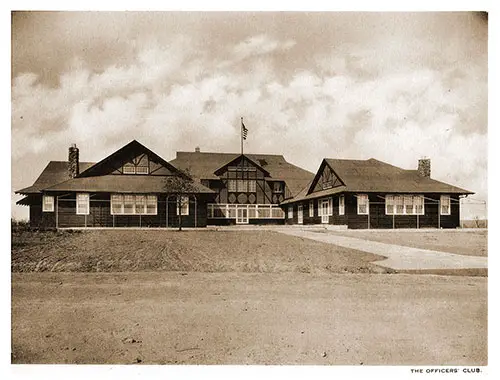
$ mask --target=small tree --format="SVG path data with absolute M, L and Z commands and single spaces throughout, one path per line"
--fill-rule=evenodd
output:
M 164 188 L 165 192 L 171 195 L 174 195 L 176 200 L 176 206 L 178 217 L 179 232 L 182 230 L 182 208 L 189 204 L 189 195 L 195 193 L 196 193 L 196 187 L 194 181 L 191 176 L 189 169 L 183 170 L 179 170 L 179 174 L 167 177 Z

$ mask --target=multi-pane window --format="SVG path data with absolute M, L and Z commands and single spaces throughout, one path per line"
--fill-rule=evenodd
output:
M 314 202 L 312 199 L 309 203 L 309 217 L 314 217 Z
M 137 166 L 132 163 L 127 163 L 123 165 L 123 174 L 148 174 L 149 172 L 148 166 L 143 165 L 139 166 Z
M 87 193 L 77 193 L 76 206 L 76 213 L 80 215 L 88 215 L 89 213 L 89 194 Z
M 339 215 L 344 215 L 345 213 L 345 197 L 344 195 L 340 195 L 339 198 Z
M 252 180 L 248 181 L 248 192 L 256 192 L 256 182 L 255 180 Z
M 424 215 L 424 199 L 422 195 L 386 195 L 385 199 L 386 215 Z
M 365 215 L 369 214 L 369 204 L 368 195 L 364 194 L 359 194 L 361 195 L 357 195 L 357 213 L 361 215 Z
M 231 192 L 256 192 L 256 181 L 254 180 L 228 180 L 228 191 Z
M 189 197 L 187 196 L 179 196 L 177 199 L 177 201 L 176 214 L 179 215 L 179 207 L 180 205 L 181 215 L 189 215 Z
M 227 187 L 229 192 L 235 192 L 236 190 L 236 180 L 228 180 Z
M 139 215 L 144 214 L 157 215 L 157 198 L 155 195 L 133 194 L 111 194 L 111 214 L 116 215 L 122 214 L 127 215 Z
M 440 200 L 440 214 L 443 215 L 450 215 L 451 213 L 450 200 L 450 196 L 448 195 L 441 195 Z
M 288 217 L 289 219 L 293 219 L 293 206 L 288 206 Z
M 45 212 L 53 212 L 54 210 L 54 196 L 44 195 L 42 201 L 42 211 Z

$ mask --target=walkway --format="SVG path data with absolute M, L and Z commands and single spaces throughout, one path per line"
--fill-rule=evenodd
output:
M 487 257 L 468 256 L 417 248 L 403 246 L 372 241 L 349 237 L 341 236 L 323 231 L 317 232 L 311 230 L 292 228 L 273 228 L 273 230 L 285 234 L 314 240 L 356 250 L 367 252 L 387 257 L 387 259 L 374 262 L 374 264 L 398 270 L 440 269 L 458 269 L 487 268 Z

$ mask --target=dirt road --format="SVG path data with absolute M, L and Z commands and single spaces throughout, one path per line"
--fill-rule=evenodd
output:
M 12 273 L 12 323 L 13 363 L 22 363 L 256 364 L 431 365 L 487 365 L 487 277 L 355 274 L 251 273 L 141 272 L 134 273 Z

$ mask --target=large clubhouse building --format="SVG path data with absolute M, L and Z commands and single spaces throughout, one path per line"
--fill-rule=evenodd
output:
M 185 227 L 204 227 L 208 225 L 252 224 L 330 224 L 360 229 L 375 228 L 457 228 L 460 223 L 459 198 L 474 193 L 430 178 L 430 159 L 420 159 L 417 170 L 405 170 L 374 159 L 364 160 L 345 160 L 325 158 L 315 174 L 287 162 L 282 155 L 217 153 L 202 152 L 197 148 L 192 152 L 178 152 L 175 159 L 167 161 L 135 140 L 97 163 L 79 162 L 79 149 L 74 145 L 70 147 L 68 161 L 50 161 L 32 186 L 16 191 L 26 196 L 16 203 L 30 207 L 30 226 L 64 228 L 87 227 L 178 227 L 179 222 Z

